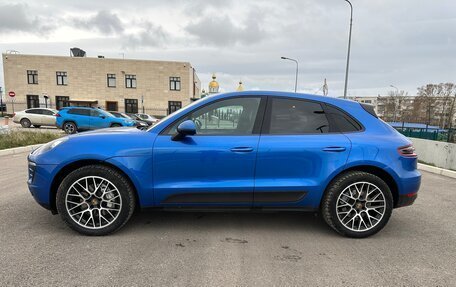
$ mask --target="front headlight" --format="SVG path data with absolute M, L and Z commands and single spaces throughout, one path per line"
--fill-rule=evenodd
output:
M 38 155 L 46 152 L 53 149 L 54 148 L 60 144 L 68 140 L 70 138 L 66 137 L 62 137 L 64 138 L 60 138 L 47 143 L 40 147 L 31 154 L 36 155 Z

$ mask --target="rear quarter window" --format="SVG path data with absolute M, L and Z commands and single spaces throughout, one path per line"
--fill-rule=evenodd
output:
M 345 112 L 339 109 L 329 105 L 326 105 L 325 110 L 325 111 L 328 115 L 328 116 L 332 118 L 332 131 L 345 132 L 352 132 L 361 131 L 364 129 L 363 128 L 360 123 L 359 123 L 351 116 Z

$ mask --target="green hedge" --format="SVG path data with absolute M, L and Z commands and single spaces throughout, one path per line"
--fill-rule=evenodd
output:
M 5 149 L 24 146 L 38 144 L 46 143 L 62 136 L 62 134 L 57 133 L 43 132 L 19 131 L 7 131 L 9 132 L 0 133 L 0 150 Z

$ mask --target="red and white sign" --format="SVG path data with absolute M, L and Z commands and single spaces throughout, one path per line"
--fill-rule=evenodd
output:
M 9 97 L 15 97 L 15 95 L 16 95 L 14 91 L 11 91 L 8 93 Z

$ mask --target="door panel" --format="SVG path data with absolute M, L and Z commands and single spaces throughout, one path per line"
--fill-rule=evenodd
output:
M 262 135 L 259 142 L 258 154 L 256 166 L 255 183 L 255 194 L 262 192 L 302 192 L 307 194 L 297 201 L 268 203 L 254 195 L 254 199 L 255 205 L 282 206 L 291 206 L 295 205 L 305 207 L 314 207 L 316 202 L 320 201 L 322 190 L 322 185 L 334 171 L 344 166 L 347 160 L 351 146 L 351 144 L 347 137 L 342 134 L 323 134 L 321 135 Z
M 162 135 L 157 137 L 154 147 L 154 166 L 155 198 L 156 204 L 187 204 L 208 205 L 224 203 L 243 206 L 251 206 L 253 197 L 254 175 L 254 168 L 259 135 L 243 136 L 197 136 L 187 137 L 180 141 L 172 141 L 170 136 Z M 249 147 L 248 151 L 232 151 L 232 148 Z

